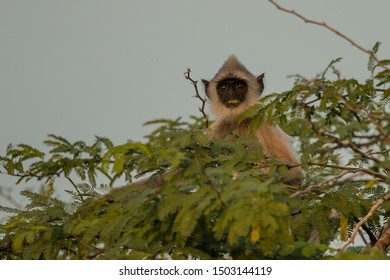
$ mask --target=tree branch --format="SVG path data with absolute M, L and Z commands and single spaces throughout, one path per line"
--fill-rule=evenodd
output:
M 377 209 L 386 202 L 390 200 L 390 192 L 383 197 L 375 202 L 374 204 L 364 218 L 362 219 L 357 223 L 356 223 L 352 234 L 348 241 L 339 249 L 337 255 L 343 253 L 346 248 L 352 243 L 353 243 L 356 236 L 360 228 L 365 223 L 372 217 Z M 382 243 L 382 239 L 381 242 L 378 246 L 378 247 L 383 245 L 381 244 L 385 244 L 385 242 Z M 386 236 L 383 241 L 387 241 L 388 237 Z M 387 235 L 387 232 L 384 233 Z
M 390 227 L 389 227 L 385 229 L 377 241 L 374 246 L 374 248 L 378 248 L 382 250 L 384 250 L 388 247 L 390 246 Z
M 291 14 L 299 18 L 305 22 L 311 24 L 323 27 L 334 33 L 342 38 L 347 41 L 355 47 L 361 51 L 367 54 L 373 59 L 376 61 L 377 65 L 389 71 L 390 71 L 390 68 L 388 67 L 380 61 L 373 51 L 365 48 L 358 44 L 353 40 L 347 36 L 324 22 L 321 22 L 306 18 L 306 17 L 299 13 L 294 10 L 290 10 L 283 7 L 278 4 L 274 1 L 273 0 L 269 0 L 269 2 L 273 4 L 277 9 L 289 14 Z
M 209 120 L 207 115 L 205 111 L 205 105 L 207 101 L 207 99 L 200 96 L 199 91 L 197 85 L 197 81 L 192 79 L 190 76 L 191 71 L 190 68 L 187 68 L 187 70 L 184 74 L 186 79 L 190 81 L 194 87 L 195 91 L 195 95 L 194 97 L 200 100 L 202 103 L 201 107 L 199 107 L 199 111 L 201 112 L 204 117 L 205 121 L 205 127 L 208 128 L 209 124 Z

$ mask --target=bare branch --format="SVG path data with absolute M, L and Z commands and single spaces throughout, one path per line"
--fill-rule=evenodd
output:
M 207 99 L 200 96 L 199 91 L 197 85 L 197 81 L 192 79 L 190 76 L 191 71 L 190 68 L 187 68 L 187 70 L 184 74 L 186 79 L 190 81 L 194 87 L 195 91 L 195 95 L 194 97 L 200 100 L 202 103 L 201 107 L 199 107 L 199 111 L 201 112 L 205 119 L 205 126 L 207 129 L 209 125 L 209 121 L 208 116 L 205 111 L 205 105 L 207 101 Z
M 273 0 L 269 0 L 269 2 L 273 4 L 276 8 L 282 11 L 293 15 L 299 18 L 305 22 L 311 24 L 324 27 L 325 28 L 339 36 L 350 43 L 351 44 L 358 49 L 367 54 L 373 59 L 376 61 L 377 65 L 389 71 L 390 71 L 390 68 L 388 67 L 380 61 L 373 51 L 365 48 L 358 44 L 353 40 L 347 36 L 324 22 L 321 22 L 306 18 L 306 17 L 299 13 L 294 10 L 290 10 L 283 7 L 278 4 L 274 1 Z

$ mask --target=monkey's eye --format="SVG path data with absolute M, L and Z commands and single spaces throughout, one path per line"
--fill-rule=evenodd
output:
M 223 90 L 227 90 L 228 89 L 228 85 L 222 85 L 220 88 Z

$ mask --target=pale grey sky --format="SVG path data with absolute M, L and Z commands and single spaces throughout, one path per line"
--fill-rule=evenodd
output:
M 182 76 L 187 67 L 191 67 L 193 79 L 211 78 L 228 56 L 233 53 L 255 74 L 266 73 L 266 92 L 283 91 L 291 88 L 293 80 L 285 77 L 290 74 L 300 74 L 311 77 L 323 70 L 332 59 L 343 56 L 343 60 L 338 66 L 345 77 L 367 78 L 367 56 L 334 34 L 322 28 L 304 23 L 297 18 L 279 11 L 266 0 L 235 1 L 231 0 L 148 0 L 0 0 L 0 155 L 4 154 L 8 143 L 23 143 L 42 148 L 42 141 L 51 133 L 63 136 L 71 141 L 84 140 L 91 142 L 95 135 L 110 137 L 116 144 L 122 144 L 128 139 L 139 140 L 151 130 L 142 126 L 144 122 L 158 118 L 176 118 L 199 114 L 197 100 L 193 99 L 193 88 Z M 298 11 L 310 18 L 326 22 L 349 36 L 364 47 L 371 48 L 377 40 L 382 42 L 379 58 L 390 58 L 390 33 L 389 0 L 299 0 L 295 1 L 279 0 L 279 4 Z M 0 174 L 0 185 L 9 185 L 9 178 Z

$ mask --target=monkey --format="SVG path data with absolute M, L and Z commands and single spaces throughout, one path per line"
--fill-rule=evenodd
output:
M 259 101 L 264 89 L 264 73 L 256 77 L 237 59 L 235 55 L 230 55 L 219 70 L 211 80 L 202 79 L 204 86 L 206 95 L 211 104 L 211 111 L 216 118 L 215 122 L 209 127 L 208 135 L 212 138 L 216 139 L 225 137 L 230 131 L 236 131 L 238 136 L 244 136 L 249 134 L 249 121 L 238 122 L 237 117 L 251 106 L 255 105 Z M 303 178 L 303 172 L 299 165 L 298 160 L 289 142 L 289 136 L 285 133 L 277 126 L 273 126 L 264 122 L 253 132 L 262 147 L 265 157 L 276 160 L 290 166 L 287 176 L 283 177 L 283 182 L 289 185 L 301 185 Z M 266 167 L 265 172 L 269 171 Z

